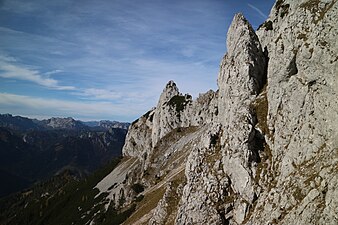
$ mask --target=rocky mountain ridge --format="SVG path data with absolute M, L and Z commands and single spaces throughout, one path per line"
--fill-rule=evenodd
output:
M 107 120 L 95 121 L 84 122 L 79 120 L 75 120 L 74 118 L 70 117 L 67 118 L 53 117 L 49 119 L 40 120 L 27 118 L 28 117 L 15 116 L 8 114 L 0 114 L 0 127 L 10 128 L 9 129 L 21 131 L 36 130 L 56 129 L 77 130 L 108 130 L 112 128 L 118 128 L 127 130 L 130 124 L 125 122 L 111 121 Z
M 106 129 L 115 128 L 125 129 L 127 130 L 130 124 L 131 123 L 125 122 L 114 121 L 106 120 L 102 120 L 98 121 L 95 121 L 81 122 L 87 126 L 94 128 L 97 127 Z
M 337 63 L 338 47 L 334 37 L 338 35 L 337 23 L 334 18 L 337 13 L 338 1 L 301 0 L 295 1 L 277 0 L 267 21 L 255 32 L 249 23 L 241 14 L 236 14 L 227 34 L 227 53 L 221 62 L 217 92 L 210 91 L 193 101 L 191 96 L 180 93 L 174 82 L 170 81 L 162 92 L 157 106 L 133 123 L 129 129 L 123 151 L 126 160 L 115 170 L 96 186 L 103 193 L 108 192 L 108 199 L 121 207 L 126 207 L 141 195 L 145 197 L 125 224 L 337 224 L 338 194 L 336 188 L 338 171 L 337 114 Z M 136 184 L 142 185 L 145 189 L 140 193 L 135 192 L 131 187 Z
M 335 38 L 338 34 L 337 20 L 338 8 L 337 0 L 277 0 L 266 22 L 255 32 L 249 22 L 240 14 L 235 15 L 227 35 L 227 52 L 222 60 L 217 82 L 218 90 L 201 94 L 195 101 L 190 95 L 181 93 L 173 80 L 167 83 L 156 106 L 130 125 L 123 150 L 123 159 L 114 170 L 97 183 L 93 190 L 98 191 L 91 201 L 96 201 L 88 212 L 77 211 L 78 218 L 85 218 L 87 224 L 112 224 L 108 217 L 117 212 L 128 212 L 128 218 L 121 219 L 118 223 L 129 224 L 247 224 L 338 224 L 338 218 L 338 125 L 338 94 L 337 65 L 338 45 Z M 73 220 L 72 224 L 83 224 L 83 221 Z
M 85 127 L 83 123 L 79 121 L 77 121 L 70 117 L 66 118 L 61 118 L 53 117 L 51 118 L 46 120 L 42 120 L 41 123 L 43 125 L 49 128 L 58 129 L 84 129 Z

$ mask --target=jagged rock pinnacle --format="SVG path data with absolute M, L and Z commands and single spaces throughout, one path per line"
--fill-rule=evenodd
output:
M 173 96 L 178 95 L 180 94 L 179 90 L 174 81 L 170 80 L 166 85 L 160 97 L 158 104 L 158 106 L 161 105 L 166 102 L 170 100 Z
M 176 87 L 176 83 L 172 80 L 170 80 L 166 85 L 165 89 L 167 89 L 171 87 Z

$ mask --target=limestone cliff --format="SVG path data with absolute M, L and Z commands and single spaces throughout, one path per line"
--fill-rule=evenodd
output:
M 201 95 L 195 100 L 189 95 L 180 93 L 175 83 L 171 81 L 166 85 L 156 107 L 141 117 L 130 126 L 123 151 L 125 159 L 114 171 L 97 185 L 101 192 L 108 192 L 108 199 L 123 208 L 128 207 L 132 202 L 137 202 L 136 211 L 124 224 L 338 224 L 338 140 L 338 84 L 337 77 L 338 45 L 336 40 L 338 29 L 336 20 L 338 4 L 336 0 L 277 0 L 267 21 L 255 32 L 247 20 L 240 13 L 235 16 L 229 29 L 227 37 L 227 52 L 221 63 L 217 92 L 210 91 Z
M 336 39 L 338 32 L 337 22 L 335 18 L 338 14 L 338 5 L 336 0 L 330 1 L 308 0 L 310 1 L 277 1 L 268 20 L 272 22 L 272 30 L 263 27 L 257 32 L 262 44 L 269 54 L 267 97 L 268 110 L 266 139 L 271 150 L 271 157 L 269 161 L 271 168 L 269 173 L 274 179 L 268 186 L 265 179 L 258 179 L 259 184 L 263 189 L 250 220 L 254 223 L 262 223 L 266 221 L 287 224 L 338 224 L 338 192 L 336 188 L 338 184 L 338 147 L 337 136 L 338 108 L 337 99 L 338 87 L 337 74 L 338 45 Z M 260 177 L 264 176 L 264 170 Z

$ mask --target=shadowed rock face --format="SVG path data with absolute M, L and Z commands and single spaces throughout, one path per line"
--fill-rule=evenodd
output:
M 338 45 L 336 39 L 338 32 L 336 20 L 338 1 L 296 0 L 277 0 L 266 23 L 256 33 L 242 14 L 236 14 L 227 34 L 227 52 L 222 61 L 218 81 L 218 88 L 216 92 L 210 91 L 193 101 L 191 96 L 180 93 L 175 83 L 171 81 L 166 85 L 156 107 L 134 122 L 129 129 L 123 153 L 129 159 L 117 168 L 121 173 L 114 172 L 98 185 L 101 192 L 109 192 L 116 205 L 123 194 L 124 201 L 121 207 L 128 207 L 140 194 L 145 198 L 138 203 L 137 210 L 124 224 L 337 224 L 338 195 L 337 191 L 338 153 L 337 129 L 338 115 L 338 84 L 337 77 Z M 131 189 L 134 183 L 141 184 L 145 187 L 143 193 L 136 193 Z M 108 190 L 115 180 L 119 181 L 114 187 Z

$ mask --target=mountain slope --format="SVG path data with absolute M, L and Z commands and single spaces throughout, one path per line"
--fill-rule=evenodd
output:
M 136 224 L 338 224 L 338 204 L 338 129 L 338 97 L 337 64 L 338 46 L 335 38 L 338 34 L 337 23 L 338 4 L 336 0 L 277 0 L 267 21 L 255 32 L 242 14 L 236 14 L 227 34 L 227 52 L 221 63 L 217 91 L 210 91 L 193 100 L 190 95 L 181 93 L 173 81 L 168 82 L 159 99 L 157 106 L 132 123 L 129 129 L 123 149 L 124 159 L 106 176 L 95 184 L 96 197 L 91 197 L 93 207 L 83 224 L 102 224 L 110 222 L 109 216 L 127 212 L 130 216 L 114 223 Z M 96 205 L 104 206 L 97 210 Z
M 93 189 L 96 183 L 114 168 L 120 159 L 114 159 L 104 167 L 98 170 L 84 180 L 75 180 L 72 174 L 65 172 L 33 187 L 25 192 L 6 198 L 0 200 L 0 224 L 30 224 L 34 225 L 51 224 L 85 224 L 88 219 L 95 213 L 103 207 L 102 205 L 93 206 L 95 202 L 94 198 L 98 191 Z M 113 215 L 98 215 L 97 221 L 103 218 L 110 218 L 112 223 L 121 220 L 129 214 L 125 213 L 119 214 L 112 209 L 108 212 Z M 105 196 L 103 195 L 99 197 L 101 199 Z

